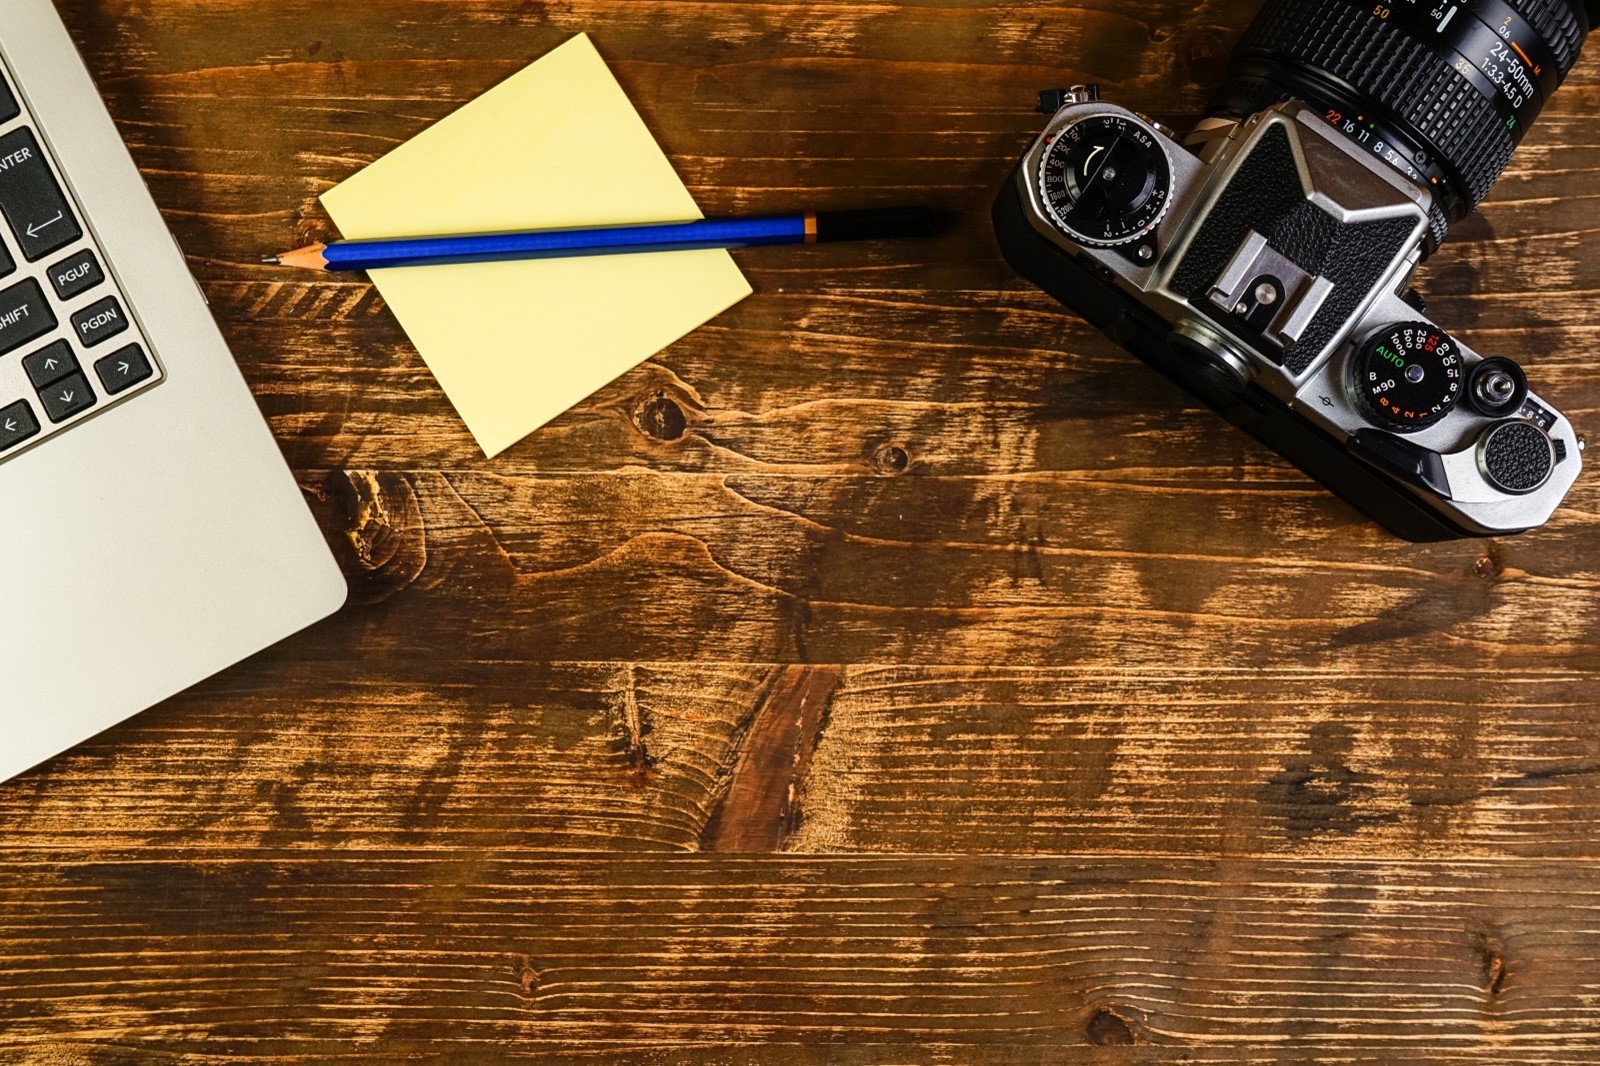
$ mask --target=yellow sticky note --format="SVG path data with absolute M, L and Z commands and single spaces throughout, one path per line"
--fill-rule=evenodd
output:
M 415 267 L 373 271 L 372 279 L 487 456 L 494 456 L 633 367 L 751 293 L 752 289 L 726 251 L 696 250 L 552 260 Z M 446 235 L 687 220 L 704 217 L 587 36 L 580 34 L 321 197 L 345 239 Z

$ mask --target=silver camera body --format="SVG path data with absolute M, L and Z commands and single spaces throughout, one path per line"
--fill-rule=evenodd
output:
M 996 230 L 1008 261 L 1023 274 L 1400 536 L 1416 541 L 1507 534 L 1541 526 L 1561 502 L 1580 472 L 1582 443 L 1566 418 L 1529 388 L 1515 362 L 1482 356 L 1431 322 L 1408 283 L 1436 236 L 1425 176 L 1410 177 L 1396 148 L 1364 133 L 1357 119 L 1287 100 L 1241 120 L 1209 119 L 1182 144 L 1159 124 L 1080 89 L 1068 95 L 1020 162 L 995 206 Z

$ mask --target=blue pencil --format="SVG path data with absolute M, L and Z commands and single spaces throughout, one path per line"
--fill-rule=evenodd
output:
M 551 258 L 611 254 L 925 236 L 936 230 L 936 213 L 924 206 L 848 211 L 820 212 L 742 219 L 711 219 L 677 223 L 445 237 L 409 238 L 318 243 L 280 255 L 262 257 L 264 263 L 328 271 L 353 271 L 419 265 Z

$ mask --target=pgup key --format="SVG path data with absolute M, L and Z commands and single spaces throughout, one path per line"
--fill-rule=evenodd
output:
M 26 259 L 32 262 L 79 239 L 82 231 L 31 129 L 20 128 L 0 138 L 0 207 Z

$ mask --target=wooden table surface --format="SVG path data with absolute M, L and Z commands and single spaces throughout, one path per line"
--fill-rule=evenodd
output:
M 1549 527 L 1521 537 L 1421 546 L 1401 544 L 1126 356 L 1005 268 L 986 223 L 993 191 L 1034 129 L 1034 90 L 1086 80 L 1177 128 L 1196 118 L 1256 0 L 1089 0 L 1084 5 L 969 0 L 62 0 L 60 6 L 352 583 L 345 612 L 0 789 L 0 1060 L 57 1064 L 366 1060 L 890 1063 L 1393 1061 L 1600 1061 L 1600 538 L 1600 479 L 1586 474 Z M 960 213 L 957 232 L 933 242 L 740 252 L 757 294 L 493 461 L 484 459 L 367 281 L 290 276 L 254 265 L 258 254 L 330 232 L 317 195 L 578 31 L 590 32 L 705 209 L 713 213 L 927 201 Z M 1549 108 L 1488 203 L 1423 271 L 1431 312 L 1477 347 L 1526 359 L 1540 388 L 1581 426 L 1600 426 L 1600 62 L 1587 57 Z

